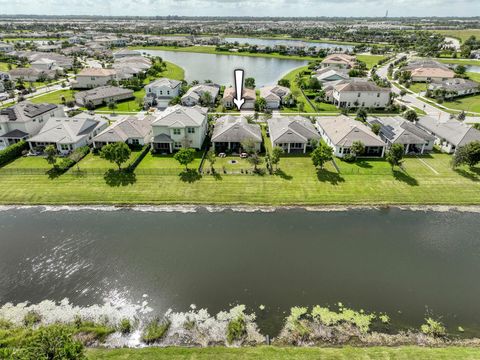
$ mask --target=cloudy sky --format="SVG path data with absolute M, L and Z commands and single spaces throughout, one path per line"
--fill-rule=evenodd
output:
M 80 15 L 121 15 L 156 16 L 175 15 L 198 16 L 206 15 L 215 16 L 360 16 L 383 16 L 388 8 L 390 16 L 480 16 L 480 0 L 67 0 L 0 0 L 0 14 L 36 14 L 63 15 L 67 14 Z

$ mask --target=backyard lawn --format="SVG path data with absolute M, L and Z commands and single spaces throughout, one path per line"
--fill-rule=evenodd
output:
M 373 66 L 378 64 L 378 62 L 384 58 L 386 57 L 382 55 L 357 55 L 356 58 L 361 61 L 365 63 L 368 69 L 371 69 Z
M 27 156 L 25 157 L 21 157 L 12 162 L 9 163 L 1 168 L 0 169 L 0 173 L 4 169 L 41 169 L 48 170 L 52 168 L 52 165 L 48 164 L 45 158 L 41 156 Z
M 5 72 L 9 71 L 8 65 L 10 64 L 4 62 L 0 62 L 0 71 L 4 71 Z M 14 68 L 17 66 L 13 64 L 12 63 L 12 68 Z
M 91 152 L 77 164 L 80 170 L 100 170 L 117 169 L 117 165 L 106 160 L 102 158 L 97 154 Z M 122 165 L 123 168 L 132 162 L 140 155 L 141 151 L 140 150 L 132 151 L 130 157 L 128 161 Z M 75 166 L 71 169 L 75 170 L 78 168 Z
M 66 100 L 66 101 L 73 100 L 74 100 L 74 98 L 75 90 L 65 89 L 67 90 L 60 90 L 56 91 L 33 98 L 30 98 L 27 100 L 33 103 L 43 103 L 62 104 L 62 96 L 64 96 Z
M 477 40 L 478 39 L 480 38 L 480 29 L 465 29 L 461 30 L 449 29 L 447 30 L 433 30 L 434 32 L 439 33 L 443 35 L 459 39 L 463 42 L 469 38 L 471 36 L 476 36 Z
M 467 111 L 476 112 L 480 113 L 480 95 L 476 95 L 474 96 L 470 96 L 460 97 L 455 99 L 451 101 L 446 101 L 441 104 L 444 106 L 454 109 Z
M 450 165 L 450 155 L 434 154 L 420 158 L 407 158 L 404 165 L 405 173 L 397 168 L 392 172 L 384 160 L 365 160 L 357 164 L 350 164 L 335 160 L 341 169 L 339 174 L 331 163 L 323 170 L 316 170 L 309 157 L 297 156 L 286 156 L 281 159 L 278 172 L 274 175 L 209 175 L 186 177 L 182 167 L 170 156 L 154 156 L 147 154 L 133 175 L 121 181 L 107 181 L 102 174 L 89 174 L 80 177 L 69 172 L 53 179 L 43 174 L 21 175 L 0 171 L 0 204 L 163 204 L 167 203 L 210 204 L 299 205 L 356 204 L 480 204 L 480 168 L 451 170 Z M 189 168 L 194 170 L 200 162 L 200 152 Z M 23 158 L 8 166 L 28 166 Z M 46 161 L 38 161 L 30 166 L 47 168 Z
M 308 70 L 308 66 L 304 66 L 293 70 L 283 77 L 283 79 L 289 80 L 290 84 L 290 89 L 297 100 L 297 108 L 290 108 L 282 110 L 282 112 L 291 112 L 293 111 L 298 112 L 298 103 L 304 103 L 304 112 L 315 112 L 315 110 L 309 103 L 306 98 L 302 93 L 295 81 L 297 74 L 299 74 L 306 70 Z
M 270 360 L 305 360 L 309 359 L 328 360 L 405 360 L 409 359 L 422 360 L 448 360 L 452 359 L 461 360 L 471 360 L 480 359 L 479 348 L 457 347 L 435 348 L 408 346 L 400 347 L 365 347 L 361 348 L 353 347 L 325 348 L 314 347 L 310 348 L 304 347 L 263 347 L 237 348 L 216 347 L 202 348 L 179 348 L 171 347 L 167 348 L 119 349 L 110 350 L 104 349 L 91 349 L 87 351 L 88 358 L 94 360 L 150 360 L 173 359 L 178 360 L 183 359 L 208 360 L 212 359 L 241 360 L 259 359 Z
M 427 84 L 425 83 L 412 83 L 408 89 L 416 93 L 425 92 L 427 89 Z

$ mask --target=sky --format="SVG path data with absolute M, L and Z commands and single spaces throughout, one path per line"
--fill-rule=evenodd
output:
M 95 15 L 118 16 L 126 15 L 139 16 L 163 16 L 172 15 L 195 16 L 340 16 L 362 17 L 367 16 L 384 16 L 387 9 L 390 17 L 413 16 L 480 16 L 480 0 L 332 0 L 67 0 L 0 0 L 0 14 L 70 15 Z

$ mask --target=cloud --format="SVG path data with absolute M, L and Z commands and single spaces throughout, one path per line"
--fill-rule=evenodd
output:
M 479 13 L 478 0 L 462 0 L 453 2 L 449 0 L 397 0 L 393 1 L 389 0 L 139 0 L 135 1 L 127 0 L 105 0 L 101 1 L 85 0 L 71 0 L 67 2 L 63 0 L 0 0 L 1 14 L 38 14 L 61 15 L 101 15 L 112 16 L 131 15 L 146 16 L 150 15 L 219 16 L 360 16 L 382 16 L 388 8 L 391 16 L 469 16 Z

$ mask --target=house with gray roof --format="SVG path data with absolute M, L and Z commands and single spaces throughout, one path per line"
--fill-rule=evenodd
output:
M 151 123 L 154 119 L 154 117 L 150 115 L 145 116 L 125 116 L 124 118 L 117 120 L 111 125 L 93 138 L 93 146 L 96 148 L 100 148 L 110 143 L 123 142 L 135 146 L 142 146 L 150 142 L 152 131 Z
M 192 87 L 182 96 L 181 101 L 182 105 L 186 106 L 190 106 L 199 105 L 201 97 L 205 93 L 210 93 L 211 105 L 214 105 L 220 90 L 219 86 L 215 84 L 200 84 Z
M 320 136 L 317 130 L 310 120 L 301 116 L 283 116 L 277 115 L 267 120 L 268 126 L 268 130 L 272 147 L 278 146 L 284 149 L 287 153 L 296 152 L 301 152 L 305 153 L 307 149 L 310 145 L 312 140 L 319 140 Z
M 326 68 L 321 68 L 315 71 L 315 72 L 316 73 L 311 76 L 314 77 L 322 83 L 327 83 L 327 82 L 343 80 L 349 79 L 348 71 L 345 69 L 338 68 L 334 67 L 324 67 Z
M 379 137 L 386 142 L 388 149 L 394 144 L 400 144 L 404 146 L 405 154 L 423 154 L 432 150 L 434 145 L 435 137 L 412 123 L 399 116 L 392 117 L 369 117 L 367 121 L 369 125 L 378 124 L 380 127 Z
M 227 115 L 221 117 L 216 120 L 211 140 L 216 152 L 240 153 L 242 150 L 242 143 L 247 140 L 251 141 L 255 144 L 255 148 L 258 152 L 261 149 L 262 137 L 260 126 L 256 124 L 250 124 L 244 116 L 237 116 Z
M 120 50 L 113 52 L 113 55 L 114 59 L 118 59 L 128 57 L 134 57 L 141 56 L 141 53 L 137 51 L 128 49 L 120 49 Z
M 441 122 L 434 118 L 427 116 L 423 116 L 418 120 L 416 124 L 423 129 L 431 134 L 435 137 L 435 145 L 439 146 L 443 152 L 450 153 L 454 153 L 458 147 L 462 146 L 474 141 L 480 141 L 480 131 L 466 124 L 456 120 L 450 120 Z
M 31 149 L 43 149 L 49 145 L 54 145 L 60 154 L 67 154 L 80 147 L 90 145 L 93 138 L 108 126 L 108 122 L 99 115 L 91 115 L 84 112 L 73 117 L 50 117 L 38 133 L 27 140 Z
M 369 157 L 383 157 L 386 149 L 386 143 L 378 136 L 373 133 L 370 128 L 361 122 L 344 115 L 334 116 L 318 117 L 316 125 L 322 137 L 326 144 L 333 148 L 335 156 L 342 158 L 347 154 L 351 154 L 351 148 L 354 142 L 361 142 L 365 147 L 365 151 L 364 156 Z
M 290 89 L 286 87 L 278 85 L 272 86 L 265 86 L 260 89 L 260 96 L 266 100 L 266 107 L 269 109 L 278 109 L 284 102 L 287 96 L 291 94 Z
M 155 106 L 161 109 L 166 108 L 171 100 L 176 97 L 179 96 L 181 88 L 182 82 L 180 81 L 167 78 L 161 78 L 156 80 L 145 86 L 146 95 L 144 99 L 144 103 L 146 107 L 150 107 Z
M 0 148 L 1 148 L 11 145 L 38 133 L 49 118 L 56 117 L 66 117 L 63 107 L 58 105 L 45 103 L 36 104 L 26 101 L 24 101 L 17 104 L 0 110 Z
M 430 91 L 441 90 L 445 91 L 444 97 L 447 99 L 463 96 L 476 94 L 480 92 L 480 83 L 468 79 L 458 78 L 454 78 L 452 79 L 448 79 L 437 83 L 433 83 L 429 84 L 428 88 Z
M 326 95 L 326 99 L 335 105 L 340 108 L 357 108 L 361 107 L 368 108 L 386 108 L 390 103 L 390 97 L 391 89 L 386 87 L 381 87 L 377 85 L 372 81 L 358 78 L 353 78 L 351 79 L 343 80 L 326 83 L 324 88 Z
M 33 82 L 37 81 L 41 79 L 48 79 L 53 80 L 57 74 L 56 70 L 40 70 L 32 67 L 28 68 L 24 68 L 18 67 L 20 68 L 15 68 L 9 71 L 10 79 L 15 81 L 21 79 L 28 82 Z
M 188 107 L 176 105 L 166 109 L 158 115 L 152 123 L 152 150 L 157 152 L 170 153 L 183 147 L 188 147 L 200 149 L 204 142 L 207 131 L 207 108 L 198 106 Z
M 116 102 L 129 99 L 134 98 L 134 91 L 130 89 L 112 86 L 101 86 L 96 88 L 84 91 L 79 92 L 74 95 L 76 103 L 80 106 L 87 106 L 89 103 L 96 107 L 105 104 L 107 104 L 112 101 Z

